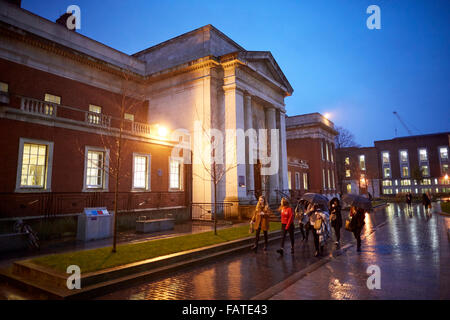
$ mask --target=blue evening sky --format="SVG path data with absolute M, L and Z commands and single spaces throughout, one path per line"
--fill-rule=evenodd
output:
M 330 112 L 332 121 L 354 133 L 357 142 L 364 146 L 372 146 L 374 140 L 395 138 L 395 127 L 401 137 L 409 134 L 391 112 L 396 110 L 414 134 L 420 134 L 450 131 L 450 0 L 275 0 L 269 1 L 239 0 L 208 0 L 124 1 L 64 0 L 52 1 L 22 0 L 22 7 L 53 21 L 63 13 L 69 4 L 77 4 L 81 9 L 81 28 L 80 33 L 121 51 L 131 54 L 207 24 L 213 25 L 248 50 L 270 50 L 294 89 L 293 95 L 285 100 L 288 115 L 316 112 Z M 381 8 L 381 30 L 370 30 L 366 27 L 367 7 L 373 3 Z

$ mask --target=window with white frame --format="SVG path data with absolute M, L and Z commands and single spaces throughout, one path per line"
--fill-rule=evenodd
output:
M 441 161 L 445 161 L 448 160 L 448 148 L 446 147 L 439 147 L 439 151 L 440 159 Z
M 61 97 L 59 96 L 54 95 L 46 93 L 44 98 L 45 102 L 48 102 L 59 105 L 61 104 Z M 46 104 L 45 106 L 45 110 L 44 111 L 46 115 L 54 115 L 56 111 L 54 106 L 50 104 Z
M 382 161 L 383 165 L 389 165 L 390 163 L 390 161 L 389 152 L 385 151 L 386 152 L 382 152 Z
M 181 190 L 182 188 L 182 163 L 181 159 L 178 159 L 170 158 L 169 165 L 169 188 L 172 190 Z
M 405 150 L 401 150 L 400 153 L 400 161 L 403 163 L 407 163 L 408 161 L 408 152 Z
M 389 168 L 384 168 L 383 171 L 384 178 L 389 178 L 390 176 L 390 168 L 388 167 Z
M 108 191 L 108 184 L 109 156 L 109 151 L 110 150 L 96 147 L 90 147 L 86 146 L 85 151 L 85 169 L 84 186 L 83 191 L 97 190 Z
M 101 123 L 101 119 L 102 107 L 96 105 L 90 104 L 89 107 L 88 122 L 92 124 L 99 124 Z
M 16 185 L 16 192 L 24 192 L 40 190 L 43 191 L 50 191 L 51 183 L 52 162 L 53 154 L 53 142 L 22 138 L 19 139 L 19 150 Z
M 303 173 L 303 184 L 304 190 L 308 190 L 308 175 L 307 173 Z
M 288 171 L 288 189 L 291 190 L 292 190 L 292 182 L 291 180 L 292 176 L 291 171 Z
M 428 176 L 430 175 L 429 166 L 427 165 L 422 165 L 420 168 L 421 172 L 422 170 L 422 175 L 424 176 Z
M 325 169 L 323 169 L 323 189 L 326 190 L 326 180 L 325 173 Z
M 428 157 L 426 148 L 420 148 L 419 151 L 419 161 L 422 162 L 426 162 L 428 161 Z
M 295 172 L 295 186 L 296 190 L 299 190 L 300 188 L 300 174 L 299 172 Z
M 403 166 L 402 169 L 402 177 L 409 177 L 409 167 L 407 166 Z
M 124 113 L 124 118 L 125 120 L 134 121 L 134 114 L 126 113 Z
M 366 170 L 365 161 L 365 157 L 364 155 L 360 155 L 359 157 L 360 169 L 362 170 Z
M 388 186 L 392 186 L 392 181 L 390 180 L 383 180 L 382 185 L 388 187 Z
M 151 164 L 150 166 L 151 159 L 150 155 L 142 154 L 133 154 L 133 189 L 139 189 L 150 190 L 150 180 Z

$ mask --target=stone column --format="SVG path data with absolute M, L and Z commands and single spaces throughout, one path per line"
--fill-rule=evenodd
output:
M 225 139 L 225 167 L 226 171 L 225 178 L 226 192 L 225 201 L 233 202 L 232 215 L 237 216 L 238 212 L 239 202 L 246 199 L 246 191 L 245 184 L 242 188 L 239 184 L 239 177 L 246 177 L 245 156 L 245 140 L 240 139 L 239 140 L 235 130 L 238 129 L 244 130 L 244 105 L 243 92 L 235 86 L 231 86 L 229 87 L 224 87 L 225 95 L 225 128 L 226 132 Z M 244 184 L 246 183 L 244 179 Z
M 279 183 L 280 189 L 284 190 L 288 190 L 289 187 L 288 184 L 287 154 L 286 137 L 285 112 L 280 111 L 276 113 L 279 115 L 279 120 L 280 126 L 279 130 L 280 146 L 280 153 L 279 159 L 280 163 L 279 168 Z
M 267 145 L 267 149 L 272 157 L 272 152 L 279 153 L 278 146 L 273 150 L 271 150 L 271 129 L 277 129 L 276 124 L 276 109 L 272 106 L 267 107 L 269 108 L 265 108 L 265 112 L 266 122 L 268 132 L 267 136 L 268 138 Z M 273 203 L 278 201 L 277 190 L 279 190 L 279 176 L 278 169 L 276 173 L 269 176 L 269 202 Z M 273 165 L 272 163 L 268 165 Z
M 253 161 L 251 164 L 250 158 L 253 154 L 252 155 L 253 150 L 249 149 L 251 145 L 249 140 L 254 138 L 250 135 L 248 138 L 249 143 L 246 143 L 246 186 L 247 196 L 249 201 L 255 200 L 254 189 L 255 191 L 254 178 L 254 166 Z M 253 129 L 252 112 L 251 99 L 251 95 L 247 94 L 244 96 L 245 114 L 245 130 Z

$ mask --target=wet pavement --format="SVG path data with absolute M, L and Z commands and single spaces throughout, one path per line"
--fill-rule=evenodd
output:
M 450 299 L 450 247 L 447 233 L 450 227 L 450 218 L 434 214 L 430 219 L 424 212 L 422 206 L 414 206 L 412 210 L 405 212 L 398 206 L 391 205 L 387 209 L 388 223 L 377 231 L 367 236 L 363 244 L 361 253 L 350 250 L 313 272 L 307 275 L 271 298 L 275 300 L 290 299 L 410 299 Z M 379 266 L 379 288 L 374 288 L 375 280 L 369 281 L 372 289 L 368 288 L 367 282 L 372 273 L 366 273 L 369 266 Z
M 447 230 L 450 226 L 450 218 L 434 215 L 429 220 L 419 206 L 414 206 L 412 212 L 405 211 L 403 205 L 391 204 L 366 216 L 366 224 L 364 230 L 363 251 L 357 255 L 355 246 L 349 248 L 346 252 L 336 251 L 332 242 L 328 244 L 324 256 L 332 252 L 335 258 L 273 296 L 273 299 L 428 299 L 449 299 L 450 277 L 450 252 Z M 301 235 L 296 235 L 295 255 L 289 253 L 290 244 L 287 238 L 284 257 L 280 257 L 275 250 L 279 248 L 279 242 L 270 243 L 268 252 L 260 250 L 256 254 L 252 252 L 237 254 L 219 259 L 204 265 L 193 267 L 137 285 L 107 294 L 97 299 L 167 300 L 180 299 L 249 299 L 260 294 L 324 258 L 313 258 L 314 248 L 312 235 L 307 243 L 301 241 Z M 366 284 L 368 276 L 366 272 L 367 266 L 377 264 L 381 270 L 381 290 L 368 290 Z M 29 299 L 34 297 L 0 284 L 0 299 Z M 342 229 L 342 246 L 355 243 L 352 234 Z
M 270 244 L 267 253 L 260 249 L 257 254 L 250 252 L 220 259 L 202 266 L 193 267 L 147 283 L 114 292 L 97 299 L 113 299 L 154 300 L 190 299 L 194 300 L 201 299 L 250 299 L 261 292 L 282 281 L 293 274 L 316 262 L 320 259 L 313 256 L 315 250 L 311 234 L 307 243 L 300 241 L 302 236 L 296 235 L 295 255 L 290 255 L 290 244 L 288 239 L 285 244 L 285 254 L 281 258 L 276 251 L 280 245 L 278 241 Z M 371 232 L 372 227 L 385 222 L 388 217 L 387 210 L 379 209 L 367 217 L 367 232 Z M 352 234 L 342 229 L 341 246 L 354 241 Z M 329 243 L 324 255 L 330 252 L 334 247 L 333 243 Z

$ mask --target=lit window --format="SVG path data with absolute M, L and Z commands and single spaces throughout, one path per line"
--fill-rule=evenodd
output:
M 383 194 L 392 194 L 393 192 L 393 190 L 389 188 L 385 188 L 384 190 L 383 188 Z
M 182 163 L 180 160 L 170 159 L 169 172 L 169 185 L 170 189 L 179 190 L 181 190 L 181 179 L 182 167 Z
M 104 172 L 105 168 L 104 166 L 105 152 L 99 151 L 88 150 L 87 156 L 86 173 L 86 188 L 104 188 Z
M 99 106 L 94 105 L 90 104 L 89 107 L 88 122 L 92 124 L 100 124 L 101 122 L 100 115 L 102 111 L 102 108 Z
M 420 184 L 423 185 L 431 185 L 431 179 L 423 179 Z
M 299 190 L 300 188 L 300 173 L 296 172 L 295 175 L 295 186 L 296 190 Z
M 422 174 L 424 176 L 429 176 L 429 169 L 428 165 L 423 165 L 419 168 L 421 168 Z
M 125 120 L 134 121 L 134 114 L 126 113 L 124 113 L 124 118 Z
M 15 192 L 29 192 L 50 191 L 51 187 L 52 168 L 53 150 L 53 142 L 29 139 L 23 138 L 19 138 L 19 151 L 16 178 L 16 185 Z
M 383 180 L 382 184 L 384 185 L 382 186 L 392 186 L 392 181 L 390 180 Z
M 324 160 L 323 144 L 323 142 L 322 141 L 320 142 L 321 154 L 322 160 Z
M 352 190 L 351 185 L 352 184 L 347 184 L 346 189 L 348 194 L 349 193 L 350 194 Z
M 61 102 L 61 97 L 54 95 L 46 93 L 45 96 L 45 101 L 48 102 L 59 105 Z M 54 115 L 55 113 L 55 108 L 53 105 L 47 104 L 45 106 L 45 114 L 48 115 Z
M 436 184 L 438 184 L 438 179 L 436 177 L 434 180 L 434 184 L 438 185 Z
M 350 165 L 350 161 L 349 157 L 346 157 L 345 160 L 345 165 Z
M 291 190 L 292 190 L 292 185 L 291 178 L 292 174 L 291 176 L 291 171 L 288 171 L 288 189 Z
M 443 164 L 442 167 L 442 174 L 444 175 L 449 173 L 449 169 L 448 164 Z
M 401 185 L 403 186 L 407 186 L 411 185 L 411 181 L 408 179 L 404 180 L 401 180 Z
M 424 148 L 420 149 L 419 150 L 419 160 L 420 162 L 424 162 L 428 161 L 427 152 L 428 151 Z
M 405 167 L 402 167 L 402 176 L 404 177 L 408 177 L 409 175 L 409 168 L 407 166 L 403 166 Z
M 448 160 L 448 148 L 446 147 L 441 147 L 439 148 L 440 158 L 442 160 Z
M 366 170 L 365 161 L 365 157 L 364 155 L 360 155 L 359 158 L 360 166 L 361 170 Z
M 148 190 L 150 187 L 150 183 L 149 179 L 150 177 L 149 173 L 150 171 L 149 167 L 150 157 L 149 155 L 133 155 L 133 188 L 138 189 L 144 189 Z
M 328 188 L 331 189 L 331 182 L 330 169 L 326 170 L 329 172 L 327 172 L 328 174 Z
M 308 190 L 308 175 L 307 173 L 303 173 L 303 182 L 304 190 Z
M 323 189 L 326 189 L 326 180 L 325 173 L 325 169 L 323 169 Z
M 20 187 L 37 187 L 44 188 L 45 182 L 45 176 L 47 164 L 47 146 L 38 144 L 24 143 L 23 148 L 22 165 L 21 176 L 21 180 Z
M 390 168 L 384 168 L 383 173 L 384 173 L 384 177 L 386 178 L 390 177 Z
M 351 176 L 351 172 L 348 168 L 346 171 L 346 177 L 350 177 Z
M 406 150 L 402 150 L 401 152 L 400 150 L 400 161 L 403 162 L 408 162 L 408 152 Z
M 8 84 L 3 82 L 0 82 L 0 92 L 7 93 L 8 93 Z
M 333 185 L 332 183 L 333 189 L 336 189 L 335 184 L 335 176 L 333 171 L 332 176 L 332 181 Z
M 389 164 L 390 162 L 389 156 L 389 152 L 383 152 L 382 155 L 382 160 L 384 165 Z

